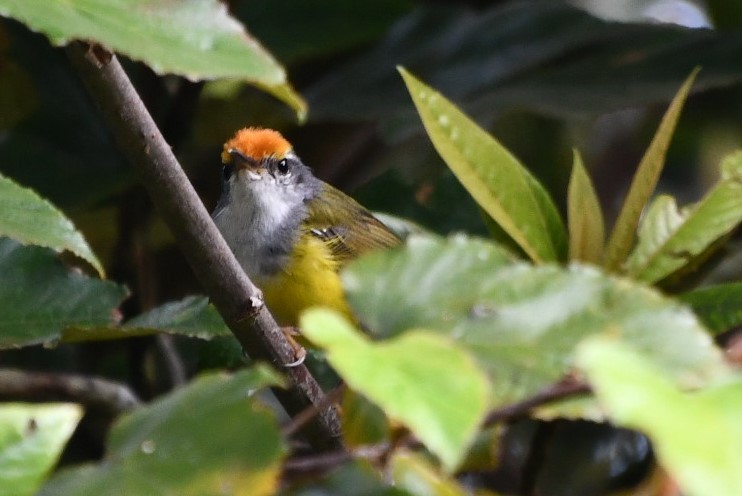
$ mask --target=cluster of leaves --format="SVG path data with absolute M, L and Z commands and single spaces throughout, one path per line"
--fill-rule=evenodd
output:
M 400 69 L 414 105 L 385 123 L 403 136 L 414 131 L 418 114 L 435 149 L 483 212 L 494 241 L 457 236 L 412 235 L 400 250 L 372 255 L 353 263 L 342 273 L 350 304 L 369 331 L 367 336 L 326 309 L 309 311 L 301 327 L 349 387 L 343 406 L 344 441 L 359 459 L 373 447 L 381 450 L 390 485 L 367 463 L 350 460 L 327 478 L 310 480 L 309 487 L 286 486 L 286 493 L 348 494 L 348 486 L 369 494 L 466 494 L 456 475 L 496 467 L 500 435 L 491 431 L 493 413 L 525 402 L 568 378 L 591 385 L 596 397 L 569 398 L 532 411 L 535 417 L 607 420 L 648 434 L 661 463 L 685 490 L 693 494 L 732 494 L 740 485 L 740 378 L 726 363 L 711 336 L 742 324 L 742 285 L 735 283 L 688 291 L 691 279 L 721 247 L 742 219 L 742 153 L 724 159 L 719 180 L 698 203 L 679 209 L 673 197 L 653 195 L 676 123 L 696 74 L 687 80 L 671 104 L 636 173 L 610 236 L 592 182 L 576 151 L 568 191 L 566 224 L 543 185 L 502 145 L 434 89 Z M 261 389 L 284 384 L 276 373 L 258 365 L 233 375 L 211 373 L 119 419 L 109 434 L 104 461 L 66 469 L 45 480 L 82 414 L 78 405 L 0 405 L 0 484 L 18 494 L 78 494 L 276 494 L 283 467 L 289 470 L 288 444 Z M 403 85 L 393 70 L 368 71 L 392 52 L 429 81 L 463 81 L 451 75 L 471 68 L 461 53 L 476 53 L 479 33 L 526 18 L 545 29 L 560 15 L 581 20 L 580 36 L 562 34 L 552 53 L 534 51 L 512 60 L 497 46 L 521 43 L 518 33 L 494 39 L 485 51 L 502 58 L 488 64 L 513 77 L 491 95 L 476 90 L 497 85 L 504 75 L 483 73 L 454 90 L 464 106 L 492 112 L 506 104 L 525 102 L 554 113 L 573 111 L 569 99 L 549 97 L 554 86 L 582 68 L 576 60 L 533 78 L 522 68 L 576 51 L 600 32 L 606 37 L 595 59 L 583 61 L 597 75 L 596 60 L 610 60 L 650 43 L 666 59 L 669 47 L 707 46 L 710 35 L 663 28 L 610 25 L 553 3 L 525 3 L 479 17 L 445 8 L 412 11 L 379 46 L 317 84 L 307 94 L 313 110 L 332 118 L 396 113 Z M 62 263 L 57 253 L 70 251 L 104 278 L 103 264 L 67 218 L 46 200 L 7 177 L 0 177 L 0 305 L 0 348 L 125 338 L 163 332 L 209 339 L 230 334 L 204 296 L 171 302 L 120 322 L 119 308 L 129 292 L 123 285 L 89 276 Z M 16 18 L 60 46 L 73 39 L 95 40 L 156 70 L 196 79 L 230 78 L 258 86 L 286 102 L 302 117 L 306 106 L 287 82 L 284 69 L 215 0 L 182 4 L 152 0 L 52 3 L 0 0 L 0 14 Z M 653 84 L 654 95 L 619 96 L 596 105 L 601 111 L 663 97 L 668 90 Z M 446 26 L 450 64 L 439 56 L 430 25 Z M 727 82 L 725 72 L 712 62 L 701 87 Z M 307 57 L 306 51 L 282 45 L 286 26 L 273 35 L 283 56 Z M 354 31 L 346 36 L 352 48 L 371 35 Z M 628 30 L 635 34 L 630 44 L 613 42 Z M 347 92 L 348 86 L 371 97 L 359 101 Z M 618 88 L 635 68 L 615 75 Z M 661 56 L 640 61 L 650 68 Z M 711 40 L 728 46 L 738 40 Z M 380 105 L 378 94 L 392 95 Z M 348 85 L 362 73 L 364 81 Z

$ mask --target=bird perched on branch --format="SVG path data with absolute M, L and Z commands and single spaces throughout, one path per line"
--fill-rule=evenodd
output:
M 298 158 L 289 142 L 275 130 L 246 127 L 225 143 L 222 155 L 224 178 L 222 195 L 213 214 L 213 219 L 248 276 L 262 289 L 268 307 L 281 326 L 296 326 L 300 312 L 311 306 L 329 306 L 351 318 L 351 313 L 345 298 L 338 272 L 345 263 L 368 251 L 398 245 L 401 241 L 391 230 L 352 198 L 314 176 L 311 170 Z

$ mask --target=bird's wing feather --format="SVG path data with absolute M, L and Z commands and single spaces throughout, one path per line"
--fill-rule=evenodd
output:
M 311 234 L 325 242 L 341 266 L 365 252 L 371 250 L 392 247 L 398 245 L 401 241 L 390 229 L 354 200 L 330 185 L 323 184 L 323 192 L 313 199 L 309 206 L 309 214 L 305 223 Z

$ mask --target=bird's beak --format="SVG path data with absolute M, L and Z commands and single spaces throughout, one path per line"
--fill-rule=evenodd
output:
M 252 158 L 244 154 L 240 151 L 236 149 L 232 148 L 227 151 L 230 156 L 231 156 L 236 169 L 247 169 L 256 172 L 260 169 L 260 163 Z

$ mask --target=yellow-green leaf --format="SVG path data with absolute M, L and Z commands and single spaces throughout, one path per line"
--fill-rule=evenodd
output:
M 742 404 L 742 377 L 733 376 L 727 381 L 697 392 L 687 393 L 680 391 L 667 375 L 624 345 L 607 338 L 593 338 L 578 347 L 577 363 L 584 370 L 600 401 L 616 424 L 643 431 L 650 437 L 660 462 L 680 485 L 684 493 L 699 496 L 737 495 L 742 485 Z
M 471 355 L 448 338 L 421 330 L 414 330 L 389 340 L 377 343 L 372 342 L 337 314 L 325 309 L 314 309 L 306 312 L 301 319 L 301 327 L 304 336 L 327 351 L 328 360 L 351 388 L 363 394 L 382 408 L 389 417 L 403 423 L 434 453 L 440 458 L 447 470 L 452 471 L 462 460 L 486 412 L 489 387 L 488 380 Z
M 722 177 L 712 190 L 698 203 L 679 210 L 674 199 L 664 195 L 657 197 L 651 206 L 640 228 L 638 244 L 627 261 L 626 272 L 639 280 L 654 283 L 676 273 L 686 267 L 693 266 L 698 259 L 707 257 L 715 242 L 732 231 L 742 220 L 742 152 L 738 152 L 726 159 L 722 165 Z
M 407 491 L 411 494 L 417 496 L 465 496 L 472 493 L 467 491 L 454 480 L 439 472 L 421 456 L 405 451 L 396 453 L 390 461 L 391 475 L 396 487 Z
M 82 416 L 83 412 L 78 404 L 51 404 L 37 405 L 14 403 L 0 405 L 0 495 L 31 496 L 36 494 L 41 484 L 56 463 L 59 456 Z
M 643 157 L 634 176 L 628 193 L 610 236 L 607 246 L 603 264 L 609 271 L 617 271 L 625 261 L 635 241 L 637 228 L 641 214 L 654 191 L 665 161 L 666 154 L 683 106 L 698 72 L 696 68 L 681 87 L 668 108 L 653 139 Z
M 474 122 L 443 96 L 417 79 L 404 69 L 399 68 L 427 132 L 435 148 L 462 184 L 480 206 L 523 250 L 533 261 L 542 262 L 562 260 L 566 257 L 567 239 L 563 222 L 553 202 L 543 187 L 507 149 Z
M 578 151 L 574 150 L 573 167 L 568 190 L 569 259 L 573 260 L 594 263 L 598 262 L 603 253 L 605 239 L 603 215 L 599 201 L 592 182 L 584 167 L 582 159 Z

